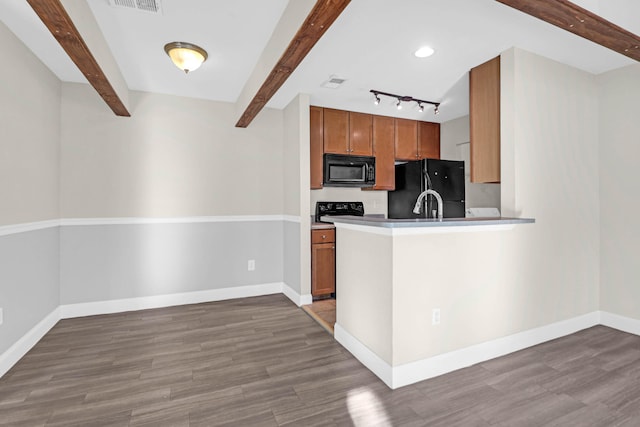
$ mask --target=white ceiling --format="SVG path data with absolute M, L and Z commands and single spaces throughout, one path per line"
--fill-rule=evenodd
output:
M 267 106 L 283 109 L 298 92 L 310 93 L 312 104 L 337 108 L 440 122 L 460 117 L 468 113 L 468 70 L 510 48 L 515 46 L 595 74 L 635 63 L 630 59 L 491 0 L 352 0 L 350 4 Z M 87 0 L 123 74 L 130 89 L 231 102 L 236 100 L 289 0 L 161 0 L 162 14 L 112 7 L 107 0 Z M 62 81 L 87 82 L 24 0 L 1 0 L 0 18 Z M 640 35 L 640 3 L 636 0 L 573 0 L 578 4 L 635 33 Z M 164 44 L 171 41 L 184 41 L 197 44 L 208 50 L 209 58 L 198 71 L 186 75 L 175 67 L 163 51 Z M 402 111 L 396 110 L 392 99 L 385 97 L 379 106 L 374 106 L 370 88 L 442 103 L 439 116 L 434 116 L 431 109 L 419 114 L 415 105 L 406 105 Z M 431 45 L 437 51 L 431 58 L 417 59 L 412 53 L 423 44 Z M 348 79 L 338 90 L 320 87 L 332 74 Z

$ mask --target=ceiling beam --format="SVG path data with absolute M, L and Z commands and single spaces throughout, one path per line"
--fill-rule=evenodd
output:
M 116 115 L 130 117 L 129 112 L 93 55 L 60 0 L 27 0 L 30 5 L 42 21 L 85 77 Z
M 598 15 L 567 0 L 495 0 L 497 1 L 577 35 L 640 62 L 640 37 L 610 22 Z
M 289 77 L 317 42 L 342 12 L 350 2 L 350 0 L 318 0 L 297 32 L 246 108 L 238 121 L 236 127 L 246 128 Z

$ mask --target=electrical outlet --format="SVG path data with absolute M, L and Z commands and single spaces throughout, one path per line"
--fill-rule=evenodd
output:
M 439 325 L 441 320 L 441 316 L 440 309 L 438 308 L 434 308 L 432 311 L 432 325 Z
M 248 260 L 248 271 L 254 271 L 255 269 L 255 260 Z
M 0 308 L 0 325 L 4 324 L 3 323 L 3 310 L 4 309 Z

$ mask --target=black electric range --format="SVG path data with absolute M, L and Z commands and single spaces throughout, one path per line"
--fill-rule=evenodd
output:
M 350 215 L 353 216 L 364 216 L 364 207 L 363 202 L 316 202 L 315 222 L 323 222 L 319 219 L 323 216 Z

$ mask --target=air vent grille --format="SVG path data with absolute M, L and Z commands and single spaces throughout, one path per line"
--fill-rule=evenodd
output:
M 336 89 L 340 87 L 346 80 L 345 78 L 342 78 L 335 75 L 331 75 L 328 81 L 323 82 L 321 86 L 327 88 Z
M 114 7 L 123 8 L 133 9 L 153 13 L 161 13 L 161 5 L 160 0 L 109 0 L 110 5 Z

